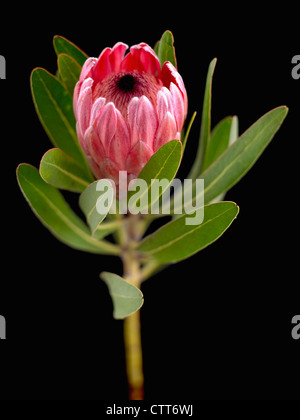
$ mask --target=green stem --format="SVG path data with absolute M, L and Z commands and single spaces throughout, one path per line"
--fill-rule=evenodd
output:
M 126 366 L 127 376 L 129 388 L 129 396 L 130 400 L 143 400 L 144 396 L 144 381 L 143 368 L 142 351 L 141 334 L 140 311 L 138 311 L 128 317 L 124 321 L 124 337 L 126 361 Z
M 142 400 L 144 396 L 144 385 L 143 366 L 142 347 L 141 334 L 140 311 L 138 311 L 124 319 L 124 339 L 125 349 L 126 369 L 129 388 L 129 394 L 130 400 Z M 119 236 L 120 241 L 123 248 L 122 256 L 124 273 L 123 276 L 128 282 L 139 288 L 142 280 L 141 265 L 139 258 L 133 249 L 133 245 L 140 239 L 143 233 L 143 229 L 141 223 L 137 216 L 129 216 L 125 222 Z

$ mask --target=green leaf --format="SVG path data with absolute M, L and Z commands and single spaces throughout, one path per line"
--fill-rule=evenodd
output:
M 96 239 L 101 239 L 112 233 L 116 232 L 123 224 L 124 222 L 121 218 L 116 220 L 99 223 L 93 235 Z
M 228 146 L 230 146 L 238 139 L 239 135 L 239 125 L 238 118 L 237 116 L 233 116 L 231 128 L 230 133 Z
M 17 178 L 21 190 L 33 211 L 40 220 L 50 231 L 59 240 L 73 248 L 83 251 L 100 254 L 110 254 L 119 255 L 119 247 L 104 241 L 98 241 L 91 237 L 88 227 L 84 223 L 71 209 L 60 192 L 42 179 L 37 169 L 27 164 L 20 164 L 17 169 Z
M 82 50 L 70 41 L 63 37 L 56 35 L 58 36 L 54 36 L 53 41 L 54 48 L 57 55 L 64 54 L 66 54 L 72 58 L 82 67 L 84 63 L 88 57 Z
M 184 152 L 189 135 L 190 131 L 194 121 L 197 114 L 197 112 L 194 112 L 190 120 L 189 124 L 185 133 L 183 129 L 181 133 L 182 144 L 183 152 Z
M 93 180 L 93 178 L 89 177 L 84 169 L 75 160 L 60 149 L 54 148 L 45 153 L 41 160 L 39 169 L 41 177 L 48 183 L 57 188 L 75 192 L 82 192 Z
M 160 41 L 159 39 L 155 44 L 153 48 L 154 51 L 157 56 L 158 54 L 158 52 Z
M 113 202 L 114 194 L 114 190 L 111 183 L 107 180 L 101 180 L 101 184 L 105 187 L 101 190 L 98 189 L 99 181 L 96 181 L 89 185 L 80 196 L 79 201 L 79 205 L 86 217 L 87 222 L 91 230 L 93 236 L 95 236 L 98 228 L 101 223 L 107 215 L 110 209 Z M 102 237 L 101 231 L 98 232 Z
M 228 148 L 224 152 L 219 158 L 202 173 L 201 177 L 204 181 L 205 188 L 204 191 L 204 197 L 205 203 L 209 203 L 220 194 L 227 191 L 241 179 L 251 168 L 270 142 L 280 127 L 286 116 L 288 111 L 288 107 L 282 106 L 275 109 L 267 113 L 258 120 L 246 131 Z
M 217 127 L 213 130 L 211 139 L 209 143 L 209 148 L 215 148 L 219 151 L 211 158 L 211 164 L 223 153 L 223 149 L 225 146 L 225 149 L 230 146 L 233 142 L 237 140 L 238 136 L 238 120 L 237 115 L 233 117 L 228 117 L 231 118 L 230 132 L 229 130 L 227 141 L 225 136 L 221 135 L 224 134 L 223 130 L 217 134 Z M 211 202 L 216 202 L 223 201 L 225 197 L 227 191 L 224 191 L 213 199 Z M 219 137 L 218 146 L 217 144 L 213 145 L 213 143 L 217 142 L 217 137 Z M 221 148 L 219 142 L 222 144 Z M 226 119 L 224 119 L 224 124 Z M 221 121 L 220 125 L 223 122 Z
M 186 214 L 168 223 L 144 239 L 136 249 L 142 253 L 151 256 L 157 261 L 161 263 L 168 263 L 181 261 L 191 256 L 209 245 L 220 237 L 230 225 L 237 215 L 239 211 L 238 206 L 232 202 L 222 202 L 204 206 L 204 218 L 202 223 L 197 225 L 186 225 Z
M 72 157 L 90 172 L 86 159 L 82 151 L 77 138 L 75 127 L 76 123 L 73 110 L 72 98 L 64 87 L 55 77 L 45 70 L 41 68 L 37 68 L 32 72 L 31 79 L 31 86 L 33 98 L 37 113 L 43 126 L 54 146 L 59 148 Z
M 113 303 L 114 310 L 113 311 L 113 315 L 115 319 L 123 319 L 140 309 L 143 304 L 143 295 L 141 291 L 136 287 L 125 280 L 121 277 L 115 274 L 107 272 L 102 272 L 99 277 L 107 284 Z
M 177 68 L 177 64 L 176 59 L 174 44 L 174 39 L 173 35 L 171 31 L 167 30 L 168 31 L 165 31 L 160 40 L 156 45 L 155 48 L 156 52 L 157 50 L 157 55 L 159 59 L 161 66 L 163 66 L 164 62 L 168 61 L 172 63 L 175 68 Z
M 71 97 L 73 97 L 73 94 L 74 88 L 79 79 L 81 71 L 81 66 L 78 64 L 79 63 L 69 56 L 65 54 L 60 54 L 58 57 L 58 64 L 59 74 L 62 81 Z
M 203 163 L 205 158 L 206 152 L 210 137 L 211 123 L 211 103 L 212 81 L 213 75 L 216 64 L 217 59 L 215 57 L 211 62 L 209 66 L 206 82 L 203 104 L 201 125 L 198 149 L 195 160 L 189 175 L 187 178 L 196 179 L 202 171 L 203 167 Z
M 159 209 L 159 197 L 167 190 L 176 174 L 180 164 L 182 152 L 182 146 L 180 141 L 176 140 L 172 140 L 161 147 L 157 151 L 149 160 L 139 175 L 137 179 L 132 182 L 131 190 L 128 194 L 128 206 L 131 212 L 133 213 L 147 209 L 151 207 L 151 214 L 155 213 L 154 208 L 156 204 L 157 214 Z M 146 181 L 147 189 L 142 189 L 137 193 L 133 193 L 133 192 L 139 184 L 141 179 L 142 180 Z
M 218 123 L 211 133 L 211 137 L 208 146 L 203 165 L 203 172 L 207 168 L 225 151 L 229 144 L 230 137 L 232 129 L 233 121 L 234 121 L 233 117 L 226 117 Z

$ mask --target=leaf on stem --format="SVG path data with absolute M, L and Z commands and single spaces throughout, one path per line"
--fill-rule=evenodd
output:
M 178 140 L 172 140 L 161 147 L 157 151 L 149 160 L 141 172 L 136 180 L 132 181 L 128 197 L 129 207 L 131 212 L 141 211 L 151 207 L 151 214 L 155 213 L 154 208 L 157 203 L 157 215 L 159 211 L 159 200 L 162 194 L 167 190 L 176 174 L 180 164 L 182 153 L 182 143 Z M 140 180 L 146 181 L 147 189 L 142 189 L 137 193 L 134 192 L 139 184 Z M 136 194 L 138 198 L 133 200 L 135 198 Z
M 183 152 L 184 152 L 187 142 L 190 132 L 191 129 L 197 114 L 197 112 L 195 111 L 192 116 L 185 132 L 182 131 L 181 135 L 182 143 Z
M 226 192 L 240 180 L 251 168 L 270 142 L 280 127 L 286 116 L 288 111 L 287 107 L 283 106 L 275 109 L 267 113 L 258 120 L 246 131 L 229 147 L 201 174 L 201 178 L 204 179 L 204 199 L 205 203 L 209 203 L 220 194 Z
M 156 43 L 155 47 L 155 51 L 159 59 L 161 66 L 163 66 L 164 62 L 168 61 L 172 63 L 175 68 L 177 68 L 177 64 L 174 45 L 174 39 L 173 35 L 171 31 L 167 30 L 163 34 L 160 40 Z
M 85 224 L 72 210 L 60 192 L 42 179 L 37 169 L 27 164 L 20 164 L 17 169 L 17 177 L 20 188 L 25 198 L 35 214 L 50 232 L 61 241 L 71 247 L 79 250 L 93 253 L 119 255 L 119 249 L 117 246 L 104 241 L 98 241 L 91 236 L 88 228 Z
M 99 191 L 99 181 L 95 181 L 88 186 L 79 197 L 79 205 L 86 217 L 87 222 L 91 230 L 92 236 L 96 237 L 98 238 L 97 234 L 103 236 L 104 232 L 100 229 L 98 230 L 99 226 L 107 215 L 112 205 L 114 197 L 114 190 L 112 185 L 109 180 L 101 180 L 101 184 L 103 188 Z
M 67 90 L 71 97 L 73 97 L 73 94 L 74 88 L 79 79 L 81 71 L 81 67 L 78 63 L 78 62 L 66 54 L 60 54 L 58 57 L 58 66 L 60 77 Z
M 102 272 L 99 277 L 107 284 L 113 303 L 113 317 L 116 319 L 123 319 L 140 309 L 144 301 L 142 292 L 135 286 L 129 283 L 121 277 L 115 274 L 107 272 Z
M 74 60 L 82 67 L 84 63 L 88 57 L 82 50 L 73 43 L 62 36 L 56 35 L 53 39 L 53 43 L 55 51 L 57 55 L 63 54 L 67 54 L 69 56 Z
M 251 168 L 271 141 L 283 122 L 289 109 L 285 106 L 281 106 L 272 110 L 261 117 L 220 155 L 198 178 L 204 180 L 204 191 L 202 188 L 197 195 L 195 192 L 196 186 L 196 181 L 192 186 L 193 191 L 185 191 L 188 196 L 192 197 L 191 202 L 184 202 L 187 207 L 201 200 L 204 193 L 204 203 L 207 204 L 218 198 L 225 193 L 239 181 Z M 237 129 L 237 120 L 230 136 L 229 143 L 236 137 Z M 176 194 L 173 202 L 176 203 Z
M 93 178 L 88 176 L 83 168 L 74 159 L 58 148 L 48 150 L 41 159 L 39 171 L 42 178 L 48 183 L 57 188 L 74 192 L 83 192 L 86 187 L 93 181 Z
M 73 158 L 86 169 L 87 173 L 91 173 L 85 157 L 78 141 L 75 127 L 76 123 L 73 111 L 73 106 L 71 97 L 65 88 L 58 80 L 58 79 L 42 68 L 36 68 L 31 75 L 31 84 L 32 94 L 36 110 L 40 120 L 43 126 L 54 146 L 59 148 Z
M 186 225 L 186 214 L 168 223 L 147 237 L 137 246 L 137 250 L 146 255 L 151 256 L 157 261 L 161 263 L 174 263 L 186 259 L 211 244 L 221 236 L 231 224 L 236 217 L 239 211 L 238 206 L 232 202 L 221 202 L 204 206 L 204 218 L 202 223 L 198 225 Z
M 211 121 L 211 104 L 212 84 L 212 80 L 217 60 L 215 57 L 210 63 L 206 80 L 205 90 L 203 103 L 201 125 L 199 141 L 196 157 L 188 178 L 195 179 L 199 176 L 203 169 L 203 164 L 205 157 L 208 145 L 210 139 Z
M 236 140 L 238 136 L 236 132 L 237 124 L 237 117 L 226 117 L 217 124 L 212 131 L 210 141 L 209 141 L 203 165 L 203 171 L 209 167 L 227 148 L 231 144 Z

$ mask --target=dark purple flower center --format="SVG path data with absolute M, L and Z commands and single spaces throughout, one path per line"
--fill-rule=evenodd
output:
M 93 87 L 93 103 L 97 98 L 102 97 L 106 99 L 106 103 L 113 102 L 117 108 L 121 112 L 125 119 L 127 119 L 127 108 L 130 102 L 133 97 L 140 97 L 144 95 L 151 101 L 154 107 L 156 107 L 156 99 L 158 90 L 160 90 L 163 82 L 151 74 L 143 72 L 138 72 L 134 70 L 132 71 L 125 71 L 118 73 L 113 73 L 109 75 L 103 80 Z
M 123 76 L 117 81 L 117 86 L 121 91 L 126 92 L 132 92 L 134 89 L 136 83 L 135 78 L 134 76 L 130 74 L 127 74 Z

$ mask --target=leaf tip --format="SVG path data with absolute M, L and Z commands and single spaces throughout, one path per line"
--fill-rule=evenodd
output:
M 26 167 L 27 168 L 37 169 L 32 165 L 27 163 L 19 163 L 16 169 L 16 176 L 18 184 L 22 192 L 23 192 L 23 189 L 21 185 L 22 171 L 24 172 L 24 170 L 26 171 Z M 23 177 L 24 175 L 24 173 L 23 172 Z
M 68 41 L 64 36 L 57 34 L 56 33 L 53 37 L 53 43 L 55 51 L 56 51 L 56 42 L 60 39 L 62 39 Z
M 19 163 L 16 169 L 17 174 L 23 167 L 31 167 L 35 169 L 36 169 L 33 165 L 29 164 L 24 162 L 25 163 Z
M 24 163 L 21 163 L 17 165 L 16 172 L 16 177 L 19 184 L 19 172 L 22 165 L 24 165 Z
M 210 64 L 213 68 L 214 71 L 216 64 L 218 60 L 217 57 L 215 57 L 211 60 Z
M 174 38 L 173 34 L 171 30 L 168 29 L 164 31 L 163 35 L 167 33 L 171 35 L 172 35 L 173 40 Z
M 32 85 L 32 78 L 34 74 L 35 74 L 37 70 L 42 69 L 40 67 L 36 67 L 33 69 L 32 70 L 30 74 L 30 81 Z
M 109 277 L 110 273 L 108 272 L 104 271 L 100 273 L 99 276 L 102 281 L 106 282 L 107 278 L 108 275 Z

